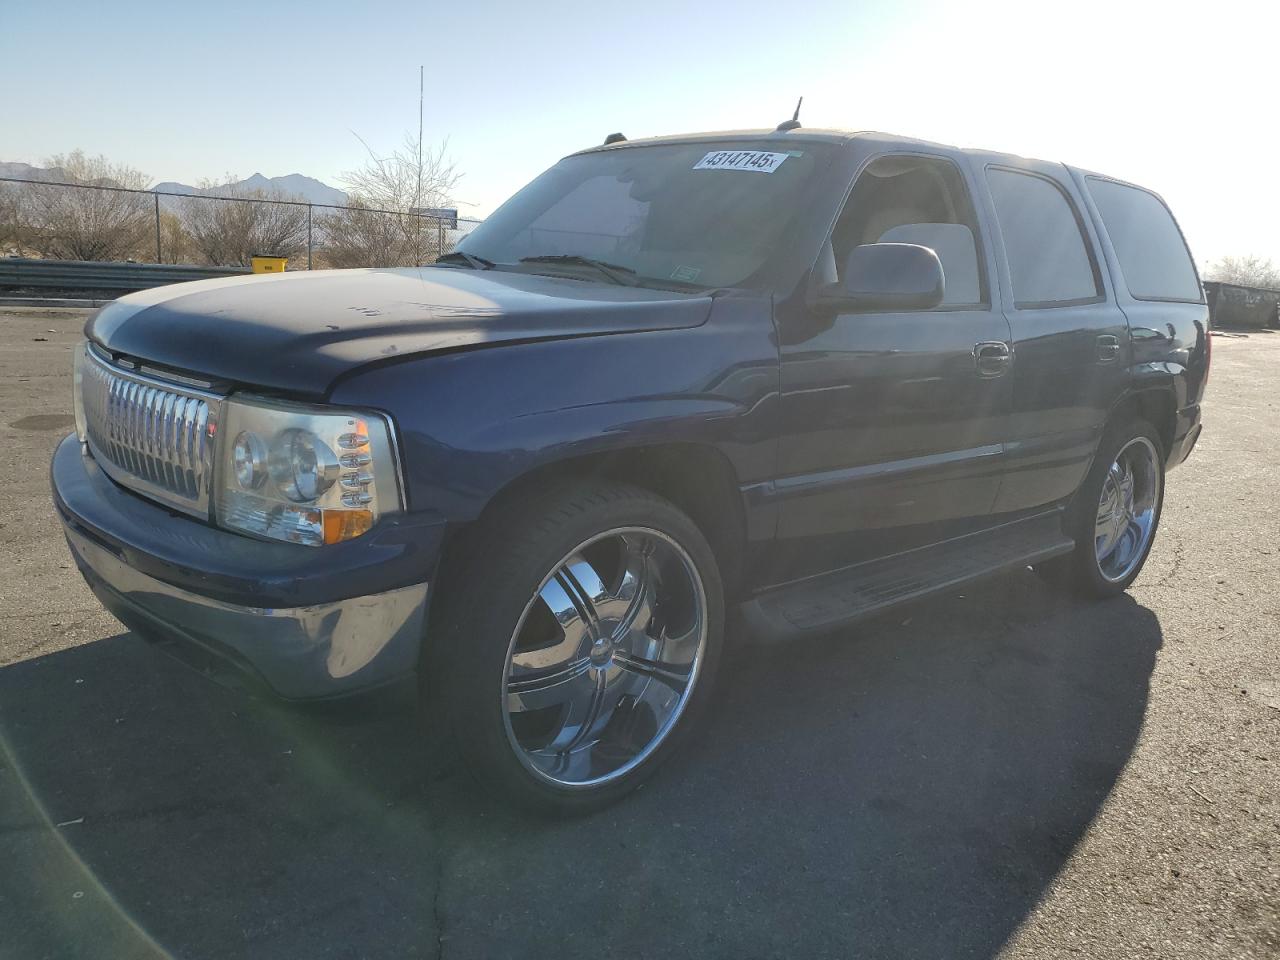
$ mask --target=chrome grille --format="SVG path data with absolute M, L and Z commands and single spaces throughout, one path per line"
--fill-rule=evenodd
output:
M 213 447 L 220 397 L 185 386 L 127 371 L 107 364 L 89 347 L 82 368 L 81 389 L 87 439 L 91 452 L 105 471 L 119 483 L 183 511 L 200 516 L 208 516 L 209 486 L 213 464 Z

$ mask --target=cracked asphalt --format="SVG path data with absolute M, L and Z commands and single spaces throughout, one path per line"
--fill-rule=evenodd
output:
M 722 957 L 1280 957 L 1280 509 L 1280 334 L 1215 335 L 1205 434 L 1190 462 L 1172 474 L 1154 555 L 1129 596 L 1095 605 L 1066 600 L 1025 572 L 897 612 L 843 634 L 772 650 L 739 644 L 728 649 L 716 705 L 701 736 L 634 797 L 585 821 L 547 823 L 478 796 L 460 771 L 427 776 L 405 700 L 299 711 L 217 686 L 145 645 L 99 609 L 73 568 L 53 515 L 45 478 L 51 450 L 71 426 L 69 358 L 82 312 L 0 309 L 0 442 L 4 443 L 0 655 L 0 958 L 236 958 L 691 956 Z

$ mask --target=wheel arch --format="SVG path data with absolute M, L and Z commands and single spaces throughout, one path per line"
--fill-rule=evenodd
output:
M 445 546 L 443 564 L 471 530 L 499 511 L 518 509 L 519 502 L 570 483 L 595 481 L 627 483 L 650 491 L 668 500 L 693 520 L 708 541 L 717 560 L 727 596 L 732 596 L 741 584 L 747 530 L 744 504 L 735 468 L 723 453 L 708 444 L 676 441 L 591 452 L 538 465 L 508 480 L 491 498 L 474 521 L 452 534 Z
M 1139 418 L 1151 423 L 1157 430 L 1161 444 L 1161 453 L 1164 458 L 1169 456 L 1173 442 L 1177 415 L 1177 399 L 1172 386 L 1153 385 L 1144 388 L 1131 390 L 1121 397 L 1111 409 L 1104 427 L 1104 432 L 1126 419 Z

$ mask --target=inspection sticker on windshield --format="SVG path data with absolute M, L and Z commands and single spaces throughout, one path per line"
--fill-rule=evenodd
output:
M 706 154 L 692 169 L 716 169 L 743 170 L 766 173 L 773 173 L 788 158 L 789 154 L 757 151 L 717 151 Z

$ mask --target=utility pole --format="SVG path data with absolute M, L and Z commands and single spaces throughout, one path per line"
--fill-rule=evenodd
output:
M 421 198 L 423 162 L 424 67 L 420 64 L 419 126 L 417 148 L 418 152 L 417 163 L 417 184 L 415 198 L 416 218 L 416 235 L 417 265 L 422 266 L 422 209 Z

